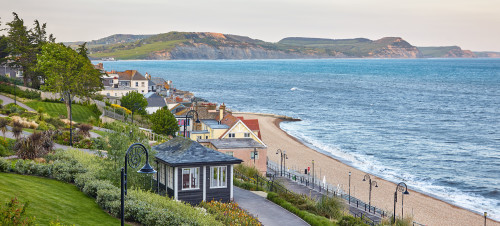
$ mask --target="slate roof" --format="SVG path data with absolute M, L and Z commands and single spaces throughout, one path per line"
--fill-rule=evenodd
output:
M 200 139 L 199 142 L 204 143 L 211 143 L 215 148 L 219 150 L 222 149 L 231 149 L 252 148 L 266 148 L 265 146 L 259 143 L 251 138 L 231 138 L 227 139 Z
M 214 129 L 229 129 L 230 127 L 226 125 L 223 124 L 219 124 L 218 121 L 211 119 L 201 119 L 203 120 L 199 120 L 201 121 L 206 125 L 211 128 Z
M 157 154 L 155 155 L 156 159 L 165 163 L 171 166 L 188 166 L 197 165 L 220 164 L 238 164 L 242 162 L 241 160 L 229 155 L 227 155 L 209 148 L 205 147 L 198 143 L 186 138 L 181 137 L 177 137 L 166 142 L 152 147 L 153 150 L 157 151 Z
M 153 77 L 149 80 L 152 82 L 156 85 L 162 85 L 167 82 L 162 78 L 157 77 Z
M 165 102 L 164 98 L 155 93 L 151 93 L 147 99 L 148 105 L 147 107 L 163 107 L 167 106 L 166 102 Z

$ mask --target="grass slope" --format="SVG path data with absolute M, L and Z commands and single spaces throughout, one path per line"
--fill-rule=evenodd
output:
M 131 49 L 122 49 L 111 52 L 105 52 L 90 54 L 91 57 L 96 58 L 114 57 L 114 58 L 123 60 L 132 59 L 147 59 L 150 53 L 156 51 L 170 50 L 179 44 L 187 40 L 175 40 L 171 41 L 165 41 L 155 42 Z
M 0 173 L 0 202 L 2 205 L 15 196 L 22 202 L 29 201 L 28 214 L 36 217 L 36 222 L 41 225 L 48 225 L 50 221 L 54 221 L 58 219 L 62 223 L 70 225 L 119 225 L 119 220 L 109 215 L 98 207 L 94 199 L 87 196 L 81 192 L 73 185 L 50 179 L 21 175 L 5 173 Z
M 55 117 L 62 115 L 66 116 L 67 114 L 66 105 L 63 103 L 44 102 L 40 101 L 32 101 L 24 103 L 32 108 L 36 110 L 40 107 L 43 107 L 50 116 Z M 76 104 L 72 104 L 72 120 L 78 122 L 87 122 L 90 117 L 93 116 L 96 118 L 100 117 L 94 114 L 88 107 Z

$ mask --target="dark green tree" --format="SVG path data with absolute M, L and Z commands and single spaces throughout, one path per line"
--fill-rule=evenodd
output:
M 77 50 L 78 53 L 82 56 L 88 59 L 88 50 L 86 46 L 86 42 L 82 43 L 84 44 L 79 45 L 78 49 Z
M 0 65 L 7 61 L 6 57 L 10 54 L 9 53 L 7 49 L 8 46 L 7 37 L 3 35 L 1 36 L 0 37 Z M 0 31 L 5 30 L 1 28 L 1 20 L 0 22 Z
M 163 108 L 161 108 L 154 113 L 152 114 L 151 119 L 152 126 L 151 128 L 155 133 L 165 135 L 170 135 L 175 136 L 176 134 L 179 130 L 178 122 L 175 117 L 170 111 Z
M 68 119 L 69 117 L 69 94 L 72 98 L 75 96 L 82 98 L 91 96 L 103 89 L 102 76 L 100 71 L 95 69 L 89 60 L 80 55 L 74 50 L 61 44 L 51 43 L 47 43 L 42 46 L 41 54 L 38 57 L 37 66 L 37 70 L 43 73 L 47 76 L 45 82 L 41 89 L 63 95 L 65 100 L 68 111 Z
M 22 70 L 23 76 L 23 81 L 25 86 L 29 86 L 33 88 L 40 88 L 41 80 L 45 79 L 43 73 L 36 71 L 37 57 L 41 50 L 41 46 L 46 43 L 55 41 L 54 37 L 51 35 L 47 38 L 46 28 L 46 24 L 40 24 L 36 19 L 34 23 L 34 28 L 30 30 L 24 25 L 24 21 L 15 13 L 13 13 L 14 18 L 11 22 L 7 23 L 8 27 L 8 41 L 7 50 L 10 55 L 8 59 L 10 62 L 10 66 Z
M 134 113 L 145 114 L 146 114 L 146 110 L 145 110 L 148 104 L 147 99 L 141 94 L 136 91 L 133 91 L 122 97 L 121 102 L 121 106 L 122 106 L 132 111 L 134 111 Z

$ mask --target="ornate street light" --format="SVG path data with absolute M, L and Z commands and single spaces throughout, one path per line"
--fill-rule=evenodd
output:
M 197 115 L 196 116 L 196 120 L 195 123 L 200 123 L 199 117 L 197 111 L 195 110 L 191 110 L 187 112 L 185 116 L 184 127 L 184 137 L 187 138 L 186 135 L 187 135 L 186 133 L 186 129 L 187 123 L 186 123 L 188 119 L 188 115 L 193 114 Z M 194 124 L 193 125 L 194 127 Z
M 397 186 L 394 195 L 394 212 L 393 221 L 395 224 L 396 220 L 396 210 L 397 194 L 398 190 L 400 192 L 402 192 L 402 217 L 404 216 L 403 213 L 403 195 L 409 195 L 409 192 L 407 190 L 407 186 L 404 182 L 400 182 Z
M 363 179 L 363 181 L 364 181 L 368 180 L 369 182 L 369 208 L 371 208 L 371 198 L 372 186 L 375 185 L 375 187 L 379 187 L 378 186 L 376 181 L 372 181 L 372 180 L 369 174 L 366 174 Z
M 125 157 L 125 164 L 121 171 L 121 225 L 124 226 L 124 205 L 125 195 L 127 195 L 127 165 L 134 169 L 138 168 L 141 162 L 144 152 L 146 156 L 146 162 L 144 166 L 136 172 L 140 173 L 153 174 L 157 172 L 150 166 L 149 161 L 149 154 L 146 148 L 143 144 L 139 143 L 133 143 L 127 150 Z
M 280 153 L 280 176 L 282 176 L 282 171 L 283 157 L 283 151 L 280 149 L 279 148 L 276 152 L 276 154 Z
M 69 114 L 70 130 L 70 144 L 71 148 L 73 146 L 72 139 L 72 106 L 71 93 L 69 92 L 65 92 L 62 94 L 66 94 L 68 95 L 69 107 L 70 107 L 69 112 L 70 110 Z M 61 97 L 60 101 L 64 103 L 65 102 L 64 95 L 62 96 L 64 97 Z

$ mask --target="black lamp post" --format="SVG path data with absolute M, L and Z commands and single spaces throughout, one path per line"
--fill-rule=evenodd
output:
M 283 151 L 280 149 L 279 148 L 276 152 L 276 154 L 280 153 L 280 176 L 282 176 L 282 171 L 283 157 Z
M 257 150 L 256 149 L 255 147 L 253 153 L 254 166 L 255 168 L 256 162 L 256 158 L 258 154 Z
M 312 160 L 312 168 L 313 176 L 312 180 L 313 184 L 312 182 L 313 188 L 314 190 L 315 180 L 315 175 L 314 164 L 314 160 Z
M 403 195 L 407 195 L 410 193 L 407 190 L 407 186 L 404 182 L 400 182 L 397 186 L 394 195 L 394 212 L 393 221 L 395 224 L 396 220 L 396 211 L 397 193 L 398 191 L 402 192 L 402 217 L 404 216 L 403 213 Z
M 200 123 L 199 117 L 197 111 L 195 110 L 191 110 L 187 112 L 185 116 L 184 127 L 184 137 L 186 137 L 187 136 L 186 131 L 186 129 L 187 123 L 186 123 L 188 119 L 188 115 L 193 114 L 197 115 L 196 116 L 196 120 L 195 123 Z
M 372 187 L 374 183 L 375 187 L 379 187 L 378 186 L 376 181 L 372 181 L 372 180 L 369 174 L 366 174 L 363 179 L 363 181 L 364 181 L 368 180 L 369 182 L 369 208 L 371 208 L 371 197 Z
M 351 188 L 350 190 L 351 184 L 351 172 L 349 172 L 349 198 L 348 196 L 349 200 L 349 204 L 350 204 L 351 198 L 350 192 Z
M 288 154 L 287 156 L 286 151 L 284 151 L 283 156 L 283 169 L 286 173 L 286 159 L 288 159 Z M 286 174 L 285 175 L 286 177 Z
M 15 80 L 13 81 L 14 85 L 14 105 L 17 105 L 17 101 L 16 98 L 17 100 L 16 96 L 17 97 L 16 93 L 16 89 L 17 87 L 15 82 L 17 82 Z
M 121 225 L 124 226 L 124 206 L 125 196 L 127 193 L 127 165 L 134 169 L 138 168 L 138 167 L 141 162 L 142 157 L 145 152 L 146 158 L 146 162 L 144 166 L 137 172 L 142 173 L 152 174 L 157 172 L 150 166 L 149 161 L 149 156 L 148 152 L 146 148 L 143 144 L 139 143 L 133 143 L 127 150 L 125 157 L 125 164 L 121 171 Z
M 69 112 L 70 110 L 69 114 L 70 128 L 70 144 L 71 148 L 73 146 L 72 139 L 72 105 L 71 94 L 70 92 L 64 92 L 65 95 L 67 93 L 68 97 L 69 105 L 70 107 Z M 65 102 L 64 95 L 62 96 L 60 101 Z

